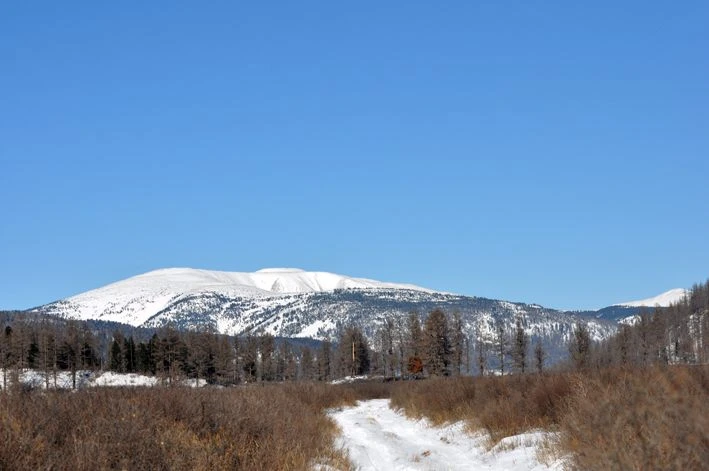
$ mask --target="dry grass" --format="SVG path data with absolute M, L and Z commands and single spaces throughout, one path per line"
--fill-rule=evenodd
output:
M 546 428 L 558 420 L 562 406 L 570 391 L 571 385 L 567 377 L 560 375 L 521 375 L 519 376 L 475 378 L 466 377 L 437 379 L 410 383 L 396 387 L 392 393 L 392 404 L 396 407 L 403 409 L 407 415 L 418 418 L 425 417 L 437 424 L 462 420 L 468 421 L 471 429 L 476 430 L 481 428 L 488 432 L 494 443 L 507 436 L 513 435 L 535 428 Z
M 351 403 L 359 396 L 352 388 L 300 383 L 221 389 L 152 388 L 148 389 L 94 389 L 75 392 L 16 392 L 0 395 L 0 469 L 24 469 L 85 470 L 108 469 L 203 470 L 238 469 L 262 470 L 306 469 L 316 463 L 328 464 L 339 469 L 348 469 L 347 459 L 333 446 L 337 426 L 324 415 L 325 408 Z
M 96 389 L 74 392 L 17 390 L 0 396 L 0 469 L 92 470 L 97 469 L 241 469 L 258 470 L 307 469 L 318 463 L 338 469 L 349 469 L 347 458 L 333 446 L 337 429 L 324 410 L 352 404 L 359 399 L 391 397 L 393 404 L 415 418 L 426 417 L 435 423 L 466 420 L 473 430 L 487 430 L 494 444 L 503 437 L 538 428 L 557 431 L 558 440 L 544 444 L 540 457 L 546 462 L 566 455 L 571 468 L 587 470 L 703 469 L 709 461 L 709 366 L 623 370 L 611 369 L 573 373 L 476 378 L 454 378 L 392 383 L 367 382 L 338 385 L 311 383 L 264 384 L 226 389 L 148 388 Z
M 543 462 L 566 455 L 571 468 L 586 470 L 706 469 L 709 458 L 709 366 L 681 367 L 668 368 L 628 369 L 610 369 L 580 373 L 554 373 L 541 376 L 533 375 L 501 377 L 438 379 L 395 386 L 392 393 L 392 405 L 404 410 L 406 414 L 417 418 L 425 417 L 435 423 L 467 420 L 472 431 L 482 429 L 489 433 L 492 446 L 504 437 L 539 428 L 560 432 L 555 443 L 546 443 L 542 452 Z
M 606 370 L 592 377 L 576 377 L 572 396 L 560 421 L 560 443 L 563 449 L 572 453 L 572 461 L 579 470 L 645 470 L 652 469 L 673 470 L 705 470 L 709 462 L 709 366 L 629 370 Z

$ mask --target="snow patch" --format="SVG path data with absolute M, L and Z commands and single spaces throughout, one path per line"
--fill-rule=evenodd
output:
M 128 386 L 154 386 L 160 383 L 157 377 L 156 377 L 130 373 L 125 374 L 112 372 L 104 372 L 95 378 L 92 382 L 92 386 L 115 386 L 119 387 Z
M 327 319 L 329 320 L 317 320 L 303 329 L 295 337 L 318 338 L 323 337 L 317 333 L 321 330 L 325 332 L 332 330 L 336 327 L 334 321 Z
M 427 470 L 431 469 L 464 470 L 476 469 L 487 470 L 519 470 L 534 471 L 562 469 L 562 462 L 555 462 L 550 465 L 540 463 L 537 458 L 537 448 L 547 432 L 533 432 L 507 438 L 490 450 L 485 449 L 487 437 L 482 434 L 468 435 L 465 424 L 459 422 L 441 427 L 433 427 L 426 420 L 414 421 L 391 409 L 387 398 L 359 402 L 356 406 L 332 411 L 328 414 L 336 421 L 342 432 L 337 444 L 347 450 L 351 462 L 360 470 Z
M 131 373 L 100 372 L 88 370 L 78 370 L 76 374 L 76 389 L 91 387 L 123 387 L 154 386 L 160 383 L 157 377 Z M 35 389 L 48 389 L 72 389 L 73 383 L 71 372 L 67 371 L 57 371 L 56 374 L 51 371 L 44 372 L 39 370 L 24 369 L 19 372 L 19 381 L 23 386 Z M 13 375 L 11 371 L 4 372 L 0 368 L 0 379 L 5 375 L 10 385 L 12 382 Z

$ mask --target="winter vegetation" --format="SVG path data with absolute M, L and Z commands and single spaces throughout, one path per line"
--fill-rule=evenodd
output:
M 585 322 L 577 322 L 566 344 L 567 360 L 551 364 L 544 344 L 530 336 L 527 316 L 520 314 L 511 327 L 504 322 L 476 326 L 474 335 L 467 335 L 462 315 L 436 308 L 424 315 L 385 316 L 372 335 L 357 325 L 345 325 L 335 338 L 308 342 L 265 334 L 228 336 L 209 328 L 190 330 L 165 327 L 153 331 L 117 329 L 109 332 L 86 322 L 22 313 L 6 313 L 0 316 L 0 414 L 0 469 L 109 469 L 114 468 L 189 469 L 346 469 L 360 465 L 355 451 L 348 452 L 347 429 L 336 428 L 337 411 L 368 399 L 385 399 L 400 415 L 393 416 L 374 403 L 379 418 L 407 427 L 404 417 L 427 420 L 427 426 L 452 426 L 482 447 L 479 433 L 485 433 L 485 450 L 508 451 L 533 436 L 535 445 L 523 446 L 530 466 L 577 469 L 700 469 L 709 459 L 709 365 L 709 282 L 696 286 L 676 303 L 640 312 L 635 321 L 621 324 L 614 336 L 597 339 Z M 422 451 L 411 454 L 411 466 L 427 469 L 446 462 Z M 490 464 L 491 455 L 476 455 L 471 459 Z M 538 450 L 533 461 L 526 448 Z M 387 433 L 384 428 L 366 432 Z

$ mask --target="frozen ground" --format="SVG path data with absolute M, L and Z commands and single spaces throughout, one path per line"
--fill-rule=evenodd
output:
M 160 384 L 160 379 L 154 376 L 148 376 L 132 373 L 101 372 L 84 370 L 76 372 L 76 389 L 101 386 L 127 387 L 134 386 L 154 386 Z M 49 389 L 72 389 L 72 374 L 67 371 L 57 371 L 56 378 L 51 372 L 47 373 L 35 370 L 22 370 L 19 375 L 20 382 L 26 386 L 37 389 L 43 389 L 49 384 Z M 193 387 L 205 386 L 205 381 L 200 379 L 199 384 L 194 380 L 185 380 L 182 384 Z M 8 371 L 6 375 L 8 384 L 12 384 L 12 374 Z M 2 382 L 3 372 L 0 368 L 0 389 L 2 389 Z
M 331 411 L 330 415 L 343 431 L 338 444 L 346 449 L 353 464 L 361 471 L 378 470 L 521 470 L 529 471 L 562 470 L 562 463 L 558 461 L 549 466 L 539 462 L 537 458 L 537 447 L 546 437 L 546 432 L 533 432 L 506 438 L 489 451 L 485 446 L 486 439 L 483 434 L 472 436 L 466 432 L 462 422 L 440 427 L 433 427 L 426 420 L 414 421 L 389 408 L 389 399 L 379 399 L 359 402 L 357 406 Z

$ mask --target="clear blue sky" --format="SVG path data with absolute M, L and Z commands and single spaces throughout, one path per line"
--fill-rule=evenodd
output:
M 180 266 L 238 271 L 285 266 L 412 283 L 443 290 L 563 308 L 591 308 L 644 297 L 705 280 L 709 275 L 709 8 L 706 1 L 658 2 L 483 2 L 276 2 L 8 2 L 0 6 L 0 308 L 28 308 L 157 268 Z

